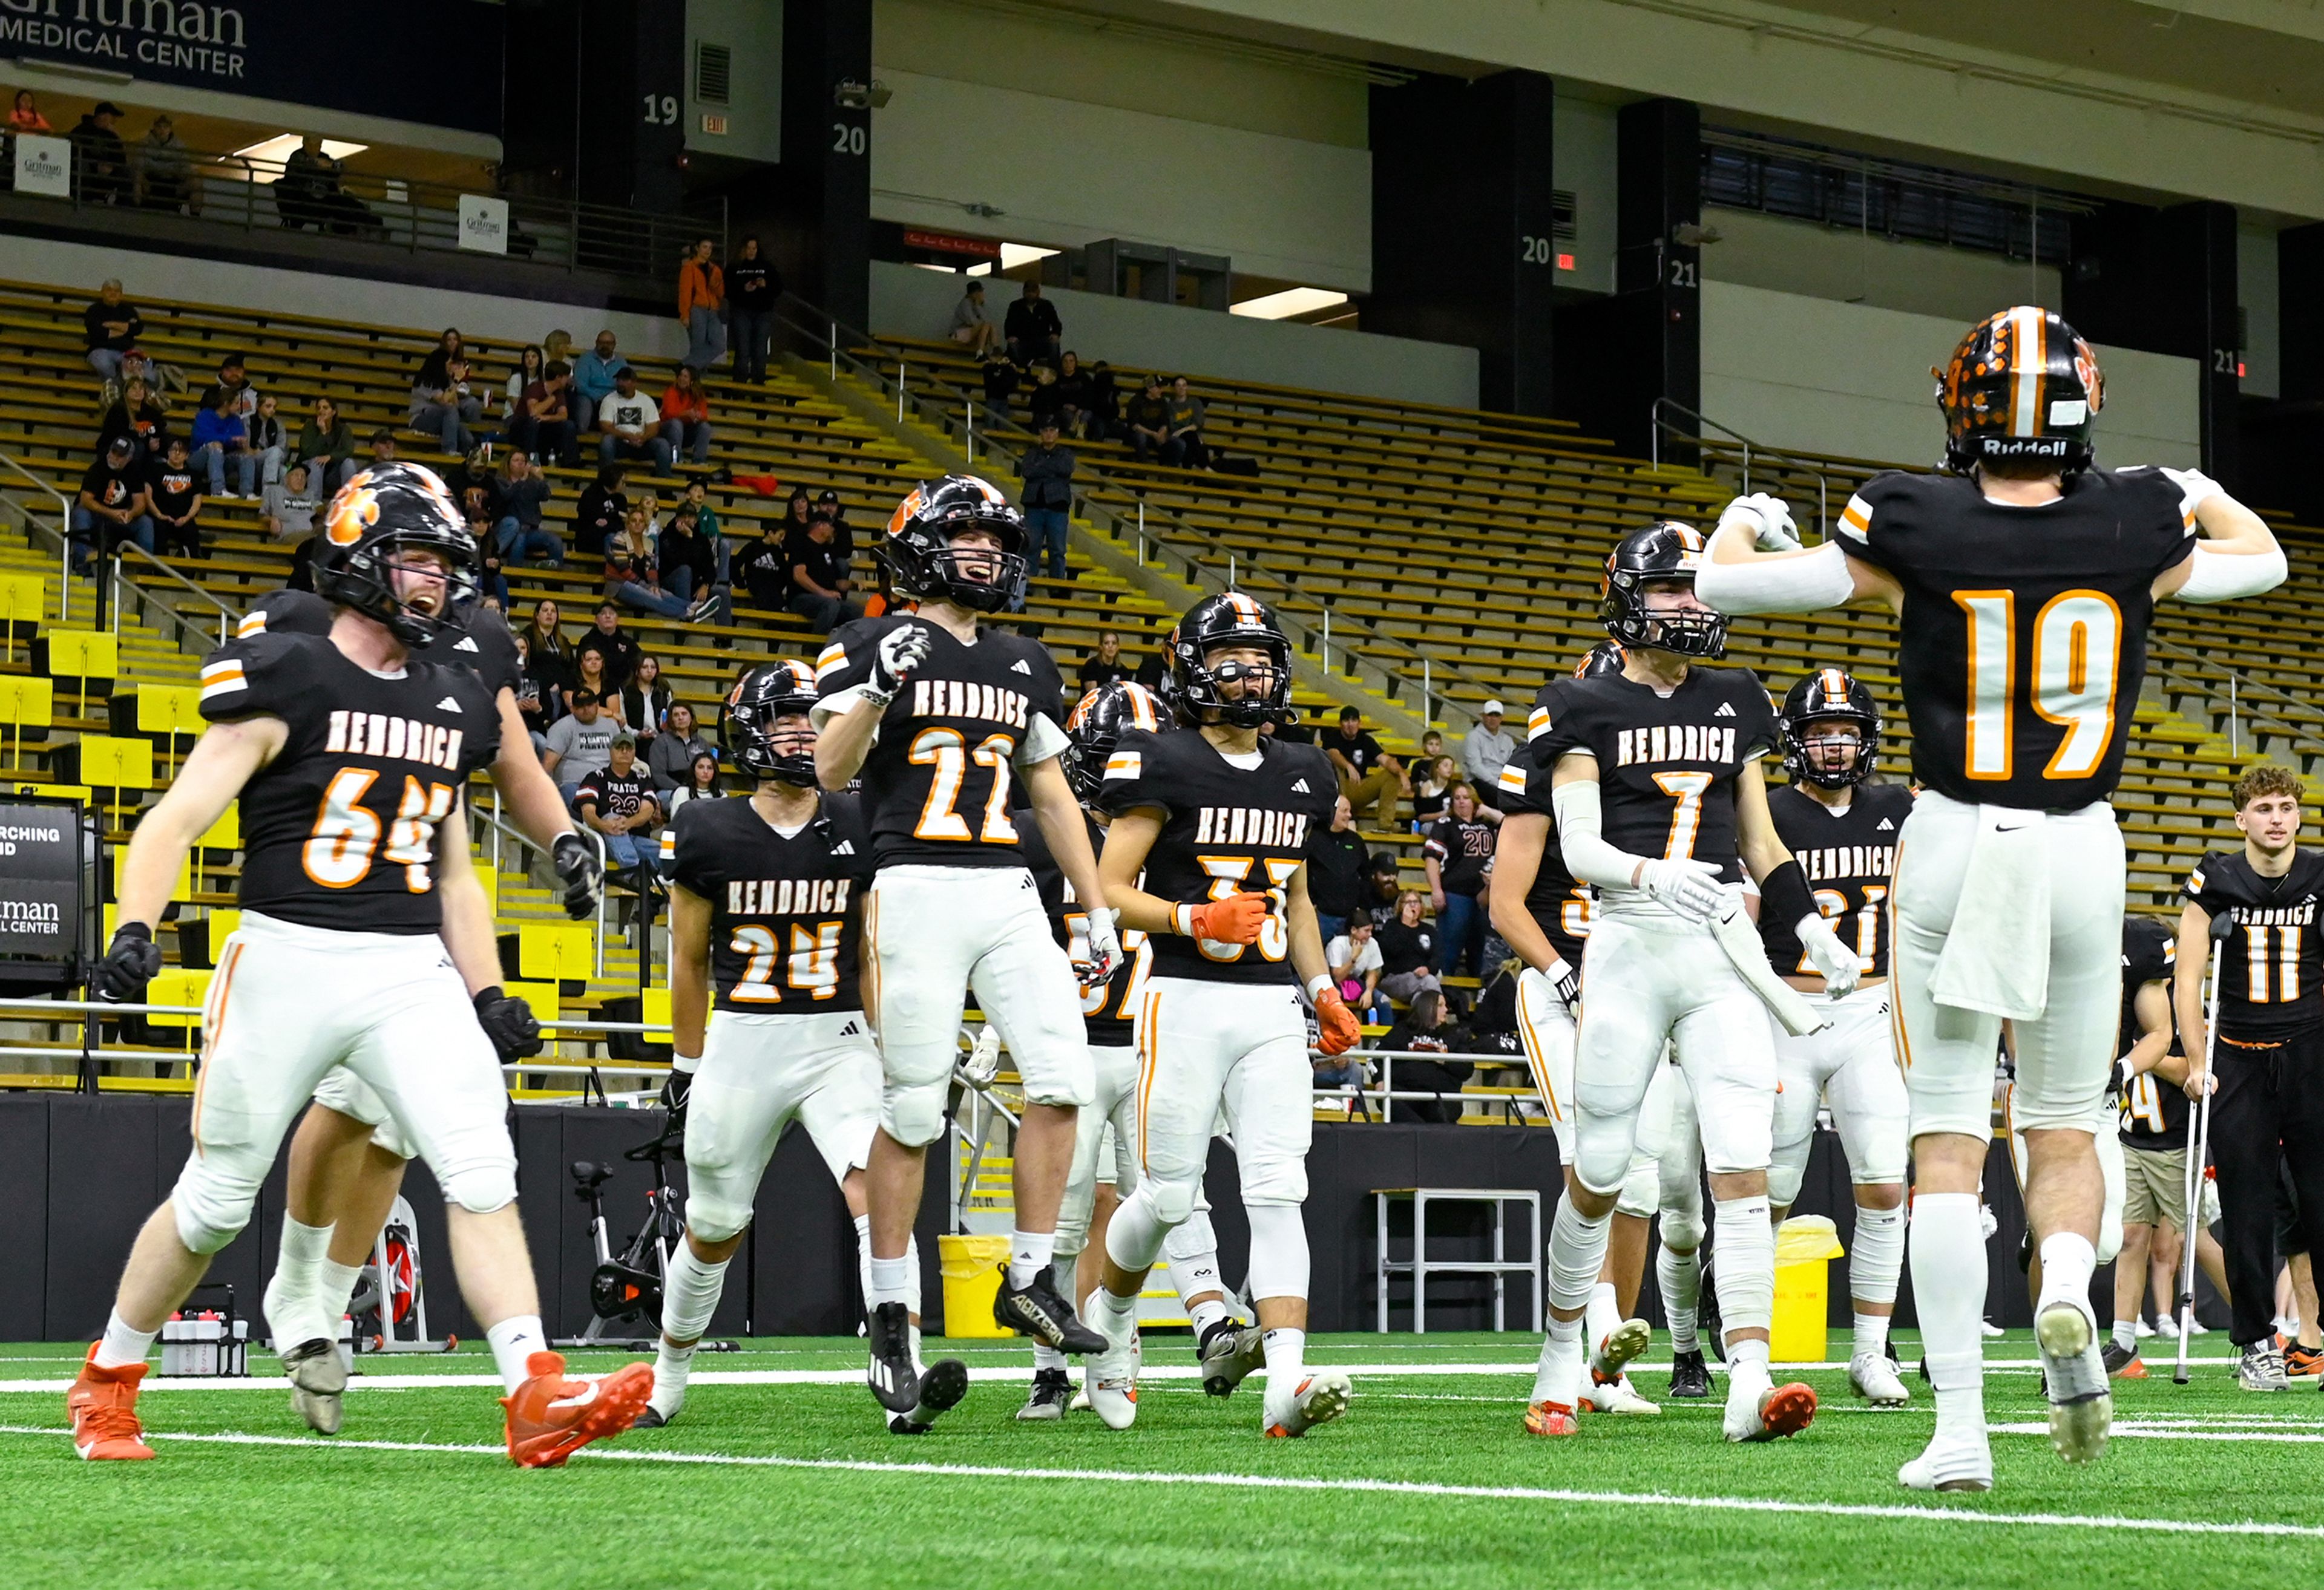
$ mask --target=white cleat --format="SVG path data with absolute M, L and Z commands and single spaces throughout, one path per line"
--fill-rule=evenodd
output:
M 1067 1405 L 1067 1411 L 1089 1411 L 1093 1406 L 1086 1388 L 1074 1391 Z
M 290 1383 L 290 1406 L 309 1428 L 327 1436 L 337 1434 L 343 1420 L 342 1395 L 348 1377 L 336 1343 L 317 1337 L 282 1355 L 281 1365 Z
M 1624 1321 L 1599 1342 L 1590 1356 L 1588 1383 L 1582 1393 L 1580 1411 L 1625 1414 L 1656 1414 L 1660 1408 L 1638 1394 L 1628 1383 L 1624 1368 L 1645 1353 L 1651 1342 L 1651 1329 L 1644 1319 L 1634 1319 Z
M 2105 1451 L 2110 1428 L 2112 1406 L 2109 1381 L 2102 1361 L 2094 1320 L 2086 1309 L 2062 1300 L 2040 1310 L 2035 1326 L 2036 1339 L 2051 1405 L 2050 1428 L 2053 1448 L 2070 1465 L 2092 1462 Z
M 1857 1354 L 1851 1358 L 1849 1369 L 1850 1384 L 1858 1395 L 1873 1406 L 1883 1408 L 1903 1407 L 1910 1402 L 1910 1392 L 1896 1372 L 1896 1366 L 1884 1354 Z
M 1593 1382 L 1582 1398 L 1582 1411 L 1618 1415 L 1646 1416 L 1660 1415 L 1662 1408 L 1638 1392 L 1626 1374 L 1609 1382 Z
M 1818 1406 L 1814 1392 L 1802 1382 L 1772 1387 L 1761 1377 L 1732 1376 L 1723 1418 L 1724 1438 L 1735 1442 L 1766 1442 L 1795 1435 L 1811 1425 Z
M 1083 1388 L 1089 1406 L 1111 1430 L 1128 1429 L 1135 1420 L 1137 1412 L 1137 1380 L 1142 1356 L 1140 1341 L 1135 1320 L 1121 1321 L 1102 1304 L 1090 1310 L 1088 1322 L 1108 1343 L 1106 1349 L 1085 1361 Z M 1126 1327 L 1127 1336 L 1115 1335 Z
M 1270 1398 L 1263 1434 L 1268 1438 L 1299 1438 L 1314 1427 L 1336 1420 L 1345 1412 L 1352 1395 L 1351 1381 L 1342 1370 L 1310 1368 L 1298 1385 L 1287 1407 L 1277 1414 Z
M 1990 1492 L 1993 1485 L 1993 1470 L 1989 1448 L 1984 1440 L 1951 1439 L 1940 1436 L 1919 1456 L 1900 1466 L 1897 1477 L 1901 1485 L 1912 1490 L 1936 1493 Z

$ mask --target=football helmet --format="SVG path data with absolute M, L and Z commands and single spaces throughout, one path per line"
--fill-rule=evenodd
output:
M 1786 694 L 1778 719 L 1784 766 L 1794 783 L 1804 782 L 1830 790 L 1861 785 L 1876 768 L 1882 719 L 1869 688 L 1839 667 L 1824 667 L 1796 682 Z M 1813 753 L 1821 746 L 1847 744 L 1840 737 L 1812 731 L 1832 721 L 1852 721 L 1859 729 L 1852 764 L 1844 769 L 1823 767 Z
M 1084 802 L 1093 799 L 1103 779 L 1106 765 L 1122 732 L 1130 727 L 1157 732 L 1164 724 L 1164 709 L 1152 692 L 1132 680 L 1118 679 L 1093 688 L 1083 696 L 1069 716 L 1065 727 L 1070 743 L 1063 757 L 1064 769 L 1076 795 Z
M 1620 674 L 1626 663 L 1628 655 L 1626 648 L 1617 641 L 1608 640 L 1597 643 L 1573 670 L 1573 678 L 1585 679 Z
M 951 601 L 975 612 L 996 612 L 1021 605 L 1028 575 L 1022 518 L 997 488 L 973 474 L 950 474 L 933 484 L 920 483 L 899 503 L 876 549 L 898 593 L 920 601 Z M 997 551 L 964 553 L 952 547 L 953 538 L 971 527 L 991 531 L 1001 543 Z M 971 571 L 976 564 L 990 571 L 981 575 Z
M 1979 463 L 2005 460 L 2052 461 L 2068 474 L 2090 467 L 2093 455 L 2092 426 L 2102 401 L 2102 377 L 2090 345 L 2054 311 L 2020 305 L 1994 314 L 1969 329 L 1942 369 L 1933 369 L 1936 399 L 1947 422 L 1946 467 L 1964 473 Z
M 813 789 L 819 782 L 812 746 L 803 751 L 779 752 L 772 742 L 779 719 L 810 714 L 818 696 L 813 671 L 805 662 L 788 659 L 756 666 L 741 676 L 722 703 L 717 728 L 720 742 L 734 766 L 753 777 Z
M 384 463 L 359 471 L 334 495 L 322 515 L 313 571 L 316 593 L 336 605 L 350 608 L 379 621 L 408 645 L 423 645 L 444 629 L 464 627 L 466 610 L 478 593 L 482 556 L 444 482 L 431 470 L 415 464 Z M 395 555 L 406 551 L 429 553 L 445 561 L 447 575 L 441 607 L 431 611 L 412 606 L 396 591 Z
M 1292 716 L 1290 642 L 1271 612 L 1257 601 L 1240 593 L 1228 592 L 1206 598 L 1186 612 L 1171 631 L 1165 645 L 1169 665 L 1165 699 L 1182 723 L 1198 728 L 1205 712 L 1216 712 L 1224 723 L 1250 728 L 1269 721 L 1285 721 Z M 1214 669 L 1205 661 L 1212 652 L 1223 647 L 1255 647 L 1267 650 L 1272 660 L 1272 678 L 1266 692 L 1229 699 L 1220 687 L 1244 676 L 1240 665 L 1226 663 Z
M 1606 560 L 1601 611 L 1609 636 L 1626 646 L 1648 647 L 1693 657 L 1715 659 L 1724 655 L 1729 620 L 1726 615 L 1708 609 L 1681 612 L 1650 611 L 1646 605 L 1645 586 L 1657 581 L 1683 580 L 1692 585 L 1702 561 L 1705 538 L 1692 527 L 1674 520 L 1659 520 L 1624 536 Z

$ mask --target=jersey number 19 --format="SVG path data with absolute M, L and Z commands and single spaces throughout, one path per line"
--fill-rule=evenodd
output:
M 2030 702 L 2037 716 L 2067 731 L 2042 774 L 2047 779 L 2077 779 L 2094 775 L 2105 757 L 2114 729 L 2122 632 L 2122 613 L 2114 600 L 2100 593 L 2078 589 L 2054 595 L 2038 611 L 2032 631 Z M 2006 780 L 2014 776 L 2014 697 L 2017 656 L 2015 591 L 1954 591 L 1953 600 L 1967 614 L 1969 672 L 1965 737 L 1965 774 L 1970 779 Z

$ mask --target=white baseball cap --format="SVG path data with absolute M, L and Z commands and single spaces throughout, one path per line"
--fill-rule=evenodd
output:
M 1504 703 L 1496 698 L 1484 703 L 1480 710 L 1480 715 L 1505 715 Z

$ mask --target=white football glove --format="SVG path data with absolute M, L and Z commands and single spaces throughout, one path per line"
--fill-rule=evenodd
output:
M 881 639 L 875 651 L 866 693 L 881 705 L 890 701 L 918 666 L 926 661 L 932 645 L 927 630 L 918 623 L 898 627 Z
M 1826 920 L 1820 914 L 1803 917 L 1795 931 L 1809 963 L 1823 977 L 1826 993 L 1834 998 L 1847 995 L 1858 986 L 1863 965 L 1858 955 L 1841 942 Z
M 1087 912 L 1084 931 L 1086 960 L 1074 969 L 1084 988 L 1094 988 L 1108 981 L 1121 960 L 1123 952 L 1115 928 L 1116 911 L 1109 908 L 1098 908 Z
M 1757 549 L 1766 552 L 1795 550 L 1803 547 L 1787 505 L 1780 499 L 1766 493 L 1754 493 L 1736 498 L 1720 515 L 1720 528 L 1724 528 L 1732 521 L 1741 521 L 1752 533 Z
M 1559 970 L 1555 977 L 1529 967 L 1523 968 L 1518 974 L 1521 989 L 1536 1003 L 1554 998 L 1563 1006 L 1570 1014 L 1577 1011 L 1579 1001 L 1578 974 L 1572 967 L 1560 960 L 1556 964 Z
M 1726 891 L 1721 883 L 1720 868 L 1693 859 L 1656 859 L 1646 860 L 1638 871 L 1637 887 L 1683 920 L 1701 923 L 1719 914 L 1726 904 Z
M 998 1028 L 988 1021 L 980 1031 L 966 1059 L 959 1062 L 958 1071 L 963 1080 L 972 1087 L 980 1089 L 990 1087 L 998 1075 L 1001 1044 Z

